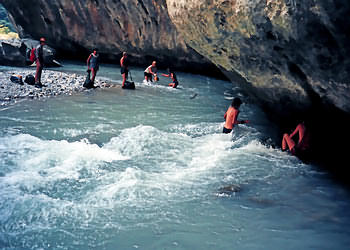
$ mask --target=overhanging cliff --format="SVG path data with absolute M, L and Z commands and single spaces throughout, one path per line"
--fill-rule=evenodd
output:
M 148 64 L 155 59 L 164 67 L 168 65 L 187 70 L 212 69 L 216 68 L 209 61 L 187 46 L 181 35 L 177 31 L 169 18 L 165 1 L 143 0 L 128 0 L 124 1 L 116 0 L 57 0 L 53 1 L 41 0 L 28 0 L 24 1 L 14 0 L 0 0 L 7 10 L 22 38 L 29 37 L 36 39 L 45 36 L 49 45 L 56 49 L 59 53 L 74 58 L 86 57 L 93 47 L 98 47 L 103 58 L 117 63 L 122 52 L 126 51 L 131 55 L 130 59 L 136 64 Z
M 350 3 L 346 1 L 332 0 L 297 1 L 293 0 L 259 0 L 255 1 L 233 0 L 167 0 L 169 14 L 178 31 L 183 35 L 187 44 L 224 70 L 233 81 L 237 81 L 237 74 L 245 79 L 241 85 L 264 105 L 276 111 L 281 115 L 289 113 L 285 111 L 301 112 L 317 102 L 321 102 L 326 105 L 330 104 L 345 112 L 350 113 L 350 21 L 348 17 L 350 13 Z

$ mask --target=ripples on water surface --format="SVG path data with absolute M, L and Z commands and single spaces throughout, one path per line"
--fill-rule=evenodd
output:
M 4 108 L 0 112 L 1 125 L 0 140 L 0 245 L 2 249 L 346 249 L 350 245 L 349 232 L 350 220 L 348 192 L 332 182 L 326 174 L 319 171 L 316 167 L 305 165 L 292 156 L 261 144 L 259 139 L 274 135 L 274 128 L 257 107 L 249 103 L 242 105 L 240 118 L 252 121 L 247 125 L 241 125 L 233 136 L 221 134 L 224 114 L 233 96 L 242 96 L 239 89 L 230 83 L 205 77 L 179 73 L 180 89 L 172 89 L 165 87 L 169 81 L 163 77 L 157 86 L 142 86 L 142 70 L 133 72 L 138 87 L 135 91 L 121 90 L 118 68 L 113 72 L 110 67 L 103 67 L 100 74 L 116 80 L 117 86 L 112 89 L 89 91 L 71 96 L 64 96 L 43 100 L 26 101 Z M 240 186 L 240 192 L 233 193 L 219 192 L 220 188 L 233 184 Z

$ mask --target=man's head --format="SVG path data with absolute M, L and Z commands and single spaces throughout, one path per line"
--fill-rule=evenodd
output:
M 237 97 L 233 99 L 231 106 L 235 108 L 236 109 L 238 109 L 242 103 L 241 99 Z
M 123 57 L 127 57 L 127 52 L 123 52 Z
M 153 67 L 157 66 L 156 65 L 156 61 L 153 61 L 152 64 Z
M 93 49 L 93 53 L 95 56 L 98 52 L 98 49 L 96 48 Z
M 40 37 L 40 43 L 41 45 L 45 45 L 46 41 L 46 39 L 42 37 L 41 39 Z

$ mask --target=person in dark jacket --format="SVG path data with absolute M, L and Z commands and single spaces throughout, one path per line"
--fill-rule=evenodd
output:
M 36 48 L 35 52 L 36 62 L 36 68 L 35 83 L 35 87 L 39 87 L 40 88 L 43 86 L 41 82 L 41 78 L 42 72 L 44 66 L 44 62 L 43 47 L 44 47 L 46 42 L 45 38 L 40 38 L 40 43 Z
M 93 86 L 94 82 L 97 73 L 99 69 L 99 58 L 98 49 L 95 48 L 88 58 L 87 61 L 88 72 L 89 71 L 91 71 L 92 75 L 91 80 Z

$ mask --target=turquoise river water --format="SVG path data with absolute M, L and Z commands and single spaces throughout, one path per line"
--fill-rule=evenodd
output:
M 248 101 L 241 106 L 240 119 L 250 119 L 250 124 L 239 125 L 233 135 L 222 134 L 223 116 L 233 97 L 240 96 L 243 100 L 247 100 L 238 87 L 229 82 L 192 74 L 178 73 L 179 90 L 166 87 L 169 80 L 162 77 L 159 83 L 151 85 L 142 84 L 143 76 L 142 68 L 132 70 L 137 89 L 133 91 L 120 89 L 121 79 L 118 68 L 105 64 L 97 76 L 111 80 L 115 86 L 109 89 L 99 89 L 41 100 L 28 100 L 0 109 L 0 249 L 70 249 L 74 250 L 99 249 L 206 249 L 350 249 L 350 197 L 347 190 L 332 181 L 330 177 L 315 166 L 304 164 L 289 154 L 260 143 L 261 138 L 274 137 L 276 129 L 258 107 Z M 239 191 L 234 193 L 222 192 L 221 188 L 230 185 L 240 186 Z M 84 66 L 66 63 L 71 71 L 84 72 Z

